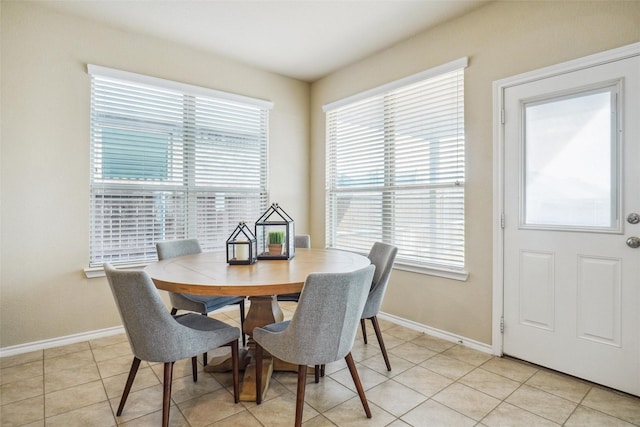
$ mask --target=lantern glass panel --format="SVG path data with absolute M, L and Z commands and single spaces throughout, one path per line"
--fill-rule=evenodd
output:
M 258 254 L 258 259 L 290 259 L 295 255 L 294 236 L 294 222 L 275 202 L 260 218 L 255 225 Z
M 230 264 L 251 264 L 256 261 L 257 249 L 256 238 L 246 224 L 241 222 L 231 235 L 227 241 L 227 262 Z

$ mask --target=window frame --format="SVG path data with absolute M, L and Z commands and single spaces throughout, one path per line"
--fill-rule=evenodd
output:
M 323 109 L 326 114 L 326 145 L 327 153 L 325 197 L 326 242 L 327 247 L 366 253 L 365 243 L 372 244 L 377 240 L 396 245 L 399 249 L 394 268 L 465 281 L 468 277 L 465 258 L 464 231 L 464 89 L 464 70 L 469 60 L 465 57 L 389 83 L 325 105 Z M 381 120 L 368 128 L 369 132 L 374 134 L 373 127 L 379 128 L 376 145 L 368 143 L 377 137 L 369 134 L 361 141 L 370 152 L 373 146 L 384 153 L 384 177 L 378 180 L 385 183 L 381 186 L 374 185 L 375 181 L 370 179 L 368 183 L 363 178 L 363 185 L 356 185 L 339 189 L 335 156 L 337 135 L 340 131 L 336 129 L 339 122 L 337 115 L 341 112 L 364 110 L 366 103 L 381 100 L 386 103 L 387 96 L 397 94 L 403 90 L 438 77 L 457 71 L 461 72 L 462 94 L 456 95 L 456 99 L 462 103 L 458 126 L 462 131 L 459 153 L 461 157 L 461 168 L 458 168 L 458 175 L 452 182 L 446 183 L 425 184 L 423 192 L 449 186 L 459 187 L 461 194 L 461 234 L 460 241 L 462 249 L 461 262 L 453 266 L 440 263 L 417 262 L 411 259 L 409 247 L 403 248 L 403 238 L 396 235 L 398 227 L 396 216 L 399 212 L 392 201 L 385 203 L 383 199 L 393 200 L 398 190 L 409 190 L 410 185 L 395 184 L 393 180 L 398 179 L 394 171 L 397 156 L 394 152 L 395 139 L 398 134 L 394 128 L 395 122 L 389 119 L 394 113 L 385 105 L 380 108 L 386 112 Z M 337 194 L 352 192 L 376 191 L 380 191 L 380 212 L 369 210 L 369 216 L 378 215 L 380 224 L 378 231 L 370 234 L 380 234 L 379 238 L 371 237 L 371 241 L 366 241 L 367 237 L 362 237 L 362 241 L 344 245 L 337 244 L 338 239 L 336 222 L 338 207 L 333 205 Z M 347 131 L 343 131 L 343 143 L 350 137 Z M 393 225 L 385 225 L 385 220 Z
M 84 270 L 87 277 L 101 276 L 104 261 L 126 267 L 141 267 L 155 260 L 155 241 L 162 240 L 152 228 L 141 233 L 143 256 L 136 257 L 122 250 L 123 260 L 112 260 L 98 249 L 100 236 L 99 223 L 105 216 L 95 204 L 101 191 L 112 192 L 123 191 L 132 203 L 150 197 L 159 200 L 184 197 L 177 207 L 181 212 L 181 230 L 169 238 L 200 238 L 203 249 L 224 251 L 226 239 L 240 221 L 248 221 L 259 216 L 269 205 L 268 182 L 269 111 L 274 104 L 268 101 L 139 74 L 88 64 L 87 69 L 91 78 L 90 193 L 90 206 L 89 267 Z M 164 92 L 182 101 L 174 107 L 180 120 L 172 122 L 164 110 L 158 116 L 166 115 L 154 122 L 150 119 L 124 117 L 139 107 L 141 117 L 157 107 L 165 107 L 162 100 L 149 106 L 136 103 L 133 97 L 123 96 L 123 108 L 102 104 L 108 95 L 96 95 L 95 89 L 111 82 L 116 85 L 131 85 L 132 90 Z M 212 198 L 215 206 L 224 201 L 222 209 L 216 208 L 214 214 L 226 213 L 221 220 L 211 220 L 209 209 Z M 227 114 L 237 122 L 222 125 L 212 115 L 219 112 Z M 108 137 L 121 140 L 122 146 L 105 147 L 105 133 L 118 129 Z M 235 180 L 226 177 L 235 171 L 248 178 Z M 148 164 L 138 172 L 138 157 Z M 229 213 L 227 203 L 235 201 L 236 209 Z M 241 211 L 250 217 L 230 218 Z M 142 155 L 132 154 L 133 148 L 145 151 Z M 162 201 L 160 210 L 171 208 Z M 232 153 L 233 162 L 222 155 Z M 127 237 L 129 232 L 121 232 L 119 239 Z M 125 161 L 117 157 L 129 155 Z M 238 172 L 238 165 L 247 169 Z M 116 169 L 122 176 L 116 178 Z M 226 164 L 230 169 L 220 169 Z M 161 135 L 154 139 L 153 134 Z

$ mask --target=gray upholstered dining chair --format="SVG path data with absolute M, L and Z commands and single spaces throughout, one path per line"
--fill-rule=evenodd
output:
M 294 246 L 297 248 L 310 248 L 311 246 L 310 235 L 306 234 L 298 234 L 294 236 Z
M 367 417 L 371 419 L 371 414 L 361 382 L 351 352 L 361 315 L 375 270 L 374 264 L 349 273 L 312 273 L 306 278 L 297 308 L 291 320 L 272 324 L 259 328 L 255 328 L 252 335 L 256 345 L 256 403 L 262 404 L 262 360 L 264 351 L 286 362 L 298 365 L 298 374 L 295 425 L 300 427 L 302 420 L 307 370 L 307 366 L 316 366 L 316 383 L 318 380 L 317 367 L 344 358 L 354 382 Z
M 298 234 L 294 236 L 294 244 L 295 248 L 310 248 L 311 246 L 310 235 L 306 234 Z M 277 296 L 277 301 L 284 301 L 297 302 L 299 299 L 300 293 L 291 293 L 287 294 L 281 294 Z
M 178 310 L 182 310 L 196 312 L 206 316 L 208 313 L 229 305 L 238 304 L 240 311 L 240 317 L 241 331 L 244 325 L 245 315 L 245 298 L 242 296 L 212 296 L 184 294 L 169 292 L 169 296 L 172 307 L 171 314 L 176 314 Z M 161 260 L 202 252 L 198 239 L 183 239 L 158 242 L 156 244 L 158 259 Z M 207 366 L 207 356 L 205 352 L 203 355 L 203 364 Z M 246 337 L 243 331 L 242 336 L 243 347 L 246 345 Z
M 372 324 L 388 371 L 391 371 L 391 367 L 380 328 L 378 323 L 377 318 L 386 290 L 397 253 L 397 247 L 387 244 L 379 242 L 375 242 L 370 250 L 368 257 L 376 267 L 368 297 L 361 317 L 361 326 L 365 345 L 367 342 L 367 338 L 365 320 L 370 319 Z
M 239 402 L 238 340 L 241 330 L 223 322 L 193 313 L 177 316 L 173 316 L 167 312 L 158 292 L 149 276 L 143 271 L 120 271 L 105 263 L 104 269 L 123 323 L 134 357 L 116 415 L 121 415 L 141 361 L 164 363 L 162 426 L 168 426 L 174 361 L 191 357 L 193 368 L 198 354 L 223 346 L 231 346 L 234 395 L 234 402 Z

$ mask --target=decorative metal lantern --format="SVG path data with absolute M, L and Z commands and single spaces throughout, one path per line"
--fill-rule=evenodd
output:
M 227 263 L 234 265 L 246 265 L 254 263 L 256 261 L 257 249 L 256 237 L 247 226 L 245 222 L 240 222 L 227 240 L 226 242 L 227 250 Z
M 273 203 L 255 223 L 255 233 L 257 241 L 258 253 L 257 259 L 262 260 L 287 260 L 293 258 L 295 251 L 294 241 L 295 231 L 294 221 L 277 203 Z

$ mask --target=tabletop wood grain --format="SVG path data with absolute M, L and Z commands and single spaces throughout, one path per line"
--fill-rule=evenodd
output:
M 367 257 L 350 252 L 327 249 L 301 249 L 296 249 L 295 256 L 290 260 L 260 260 L 251 265 L 227 265 L 225 252 L 207 252 L 162 260 L 148 266 L 144 269 L 152 278 L 157 288 L 173 292 L 206 295 L 250 296 L 273 295 L 300 292 L 307 276 L 313 272 L 333 273 L 350 272 L 367 266 L 371 263 Z

